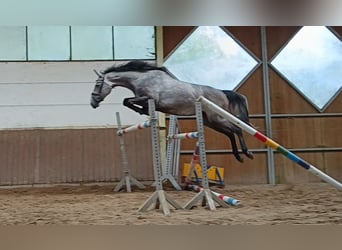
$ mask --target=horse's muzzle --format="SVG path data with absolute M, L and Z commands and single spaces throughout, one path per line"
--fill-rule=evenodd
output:
M 90 101 L 90 105 L 94 108 L 95 108 L 99 107 L 99 103 L 103 101 L 103 99 L 98 93 L 94 92 L 91 95 Z
M 90 103 L 90 104 L 92 107 L 92 108 L 96 109 L 99 105 L 99 103 L 95 100 L 93 99 L 95 98 L 91 98 Z

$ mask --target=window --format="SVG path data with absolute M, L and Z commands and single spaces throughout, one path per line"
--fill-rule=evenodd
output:
M 70 41 L 69 26 L 28 26 L 28 60 L 70 60 Z
M 155 44 L 154 27 L 132 26 L 123 26 L 121 27 L 114 27 L 114 55 L 115 59 L 155 59 Z
M 333 99 L 339 92 L 342 86 L 341 76 L 342 68 L 342 42 L 330 30 L 323 26 L 311 26 L 307 27 L 302 27 L 299 31 L 279 53 L 271 62 L 272 66 L 298 91 L 314 105 L 318 110 L 322 111 Z
M 229 90 L 235 89 L 258 65 L 258 61 L 230 36 L 229 34 L 219 27 L 211 26 L 200 26 L 174 51 L 164 64 L 179 80 L 200 84 L 207 85 L 220 89 Z
M 7 26 L 9 27 L 4 26 L 0 27 L 0 59 L 3 61 L 24 61 L 27 59 L 26 56 L 26 27 L 19 27 Z
M 59 61 L 82 60 L 111 60 L 134 59 L 155 59 L 155 31 L 153 26 L 91 26 L 29 26 L 25 27 L 5 26 L 0 26 L 0 61 Z
M 113 58 L 112 28 L 111 26 L 73 26 L 71 29 L 71 34 L 72 60 L 112 60 Z

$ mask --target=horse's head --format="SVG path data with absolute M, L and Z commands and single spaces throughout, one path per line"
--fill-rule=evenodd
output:
M 91 94 L 91 99 L 90 104 L 93 108 L 97 108 L 102 101 L 104 100 L 107 95 L 109 95 L 112 89 L 112 86 L 104 81 L 104 75 L 94 70 L 94 71 L 98 76 L 98 80 L 97 78 L 96 83 L 93 91 Z

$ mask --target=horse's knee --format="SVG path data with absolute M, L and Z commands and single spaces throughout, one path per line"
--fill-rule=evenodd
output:
M 132 103 L 130 102 L 131 98 L 125 98 L 123 101 L 123 105 L 128 107 L 132 106 Z

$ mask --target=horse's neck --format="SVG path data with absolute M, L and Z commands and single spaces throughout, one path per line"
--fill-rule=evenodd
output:
M 135 72 L 114 72 L 116 73 L 110 72 L 112 73 L 107 73 L 107 75 L 105 77 L 106 80 L 112 84 L 112 87 L 124 87 L 134 91 L 134 87 L 135 89 L 133 82 L 139 77 L 139 73 Z

